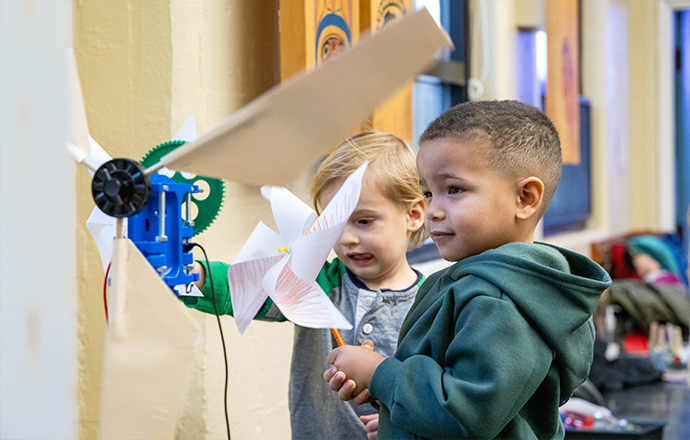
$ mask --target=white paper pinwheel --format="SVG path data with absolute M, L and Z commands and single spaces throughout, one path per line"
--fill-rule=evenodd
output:
M 353 327 L 333 304 L 315 280 L 347 221 L 357 204 L 360 196 L 362 178 L 367 167 L 366 162 L 348 177 L 320 216 L 314 221 L 316 214 L 312 209 L 285 188 L 272 186 L 261 187 L 262 194 L 270 203 L 279 234 L 260 221 L 228 270 L 229 284 L 235 320 L 240 334 L 244 331 L 269 296 L 287 319 L 298 325 L 314 328 L 334 328 L 349 329 Z

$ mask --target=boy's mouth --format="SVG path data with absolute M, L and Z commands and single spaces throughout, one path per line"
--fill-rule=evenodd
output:
M 429 233 L 432 238 L 437 237 L 441 237 L 453 235 L 453 234 L 449 232 L 437 231 L 432 231 Z
M 357 264 L 361 264 L 366 263 L 373 259 L 373 255 L 369 253 L 351 253 L 346 256 Z
M 430 230 L 429 235 L 434 242 L 441 241 L 450 237 L 454 235 L 453 233 L 440 231 L 431 231 Z

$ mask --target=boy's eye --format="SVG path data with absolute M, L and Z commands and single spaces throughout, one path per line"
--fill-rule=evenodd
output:
M 462 192 L 462 189 L 461 189 L 457 187 L 452 186 L 448 188 L 448 193 L 451 194 L 457 194 Z
M 363 225 L 368 225 L 374 220 L 370 219 L 359 219 L 358 222 L 358 224 Z

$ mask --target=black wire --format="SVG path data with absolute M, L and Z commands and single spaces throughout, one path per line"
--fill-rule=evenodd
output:
M 231 440 L 231 436 L 230 432 L 229 423 L 227 398 L 228 382 L 229 378 L 228 369 L 228 363 L 224 338 L 221 323 L 217 306 L 214 286 L 208 257 L 204 248 L 200 245 L 196 243 L 192 243 L 190 249 L 197 246 L 202 252 L 206 262 L 207 274 L 211 288 L 213 306 L 219 329 L 222 344 L 225 367 L 224 405 L 224 411 L 227 434 L 228 440 Z

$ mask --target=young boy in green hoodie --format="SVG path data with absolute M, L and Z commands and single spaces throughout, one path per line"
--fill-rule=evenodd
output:
M 599 265 L 579 254 L 534 240 L 534 231 L 560 181 L 561 155 L 559 136 L 550 119 L 536 108 L 514 101 L 486 101 L 459 104 L 432 121 L 421 137 L 417 163 L 421 186 L 427 202 L 425 226 L 444 259 L 457 263 L 430 276 L 422 285 L 403 323 L 395 356 L 386 358 L 363 346 L 345 346 L 334 349 L 326 359 L 333 365 L 323 375 L 342 400 L 353 400 L 358 403 L 376 399 L 380 405 L 378 438 L 564 438 L 564 430 L 558 409 L 588 376 L 595 337 L 592 316 L 601 293 L 610 285 L 610 277 Z

